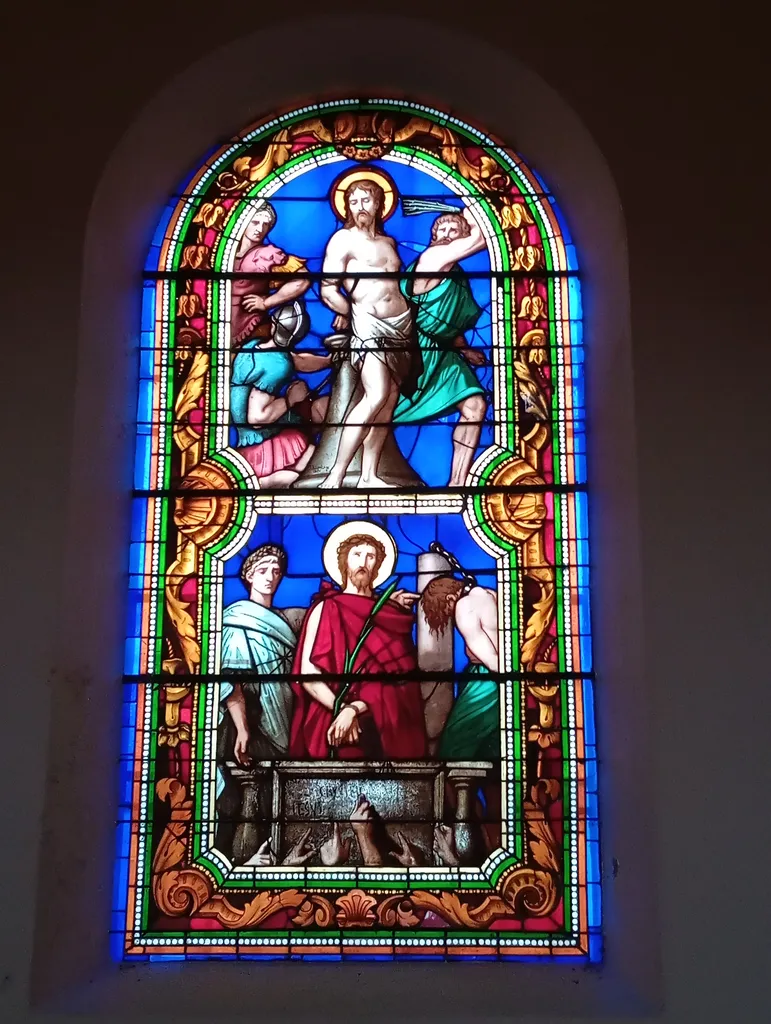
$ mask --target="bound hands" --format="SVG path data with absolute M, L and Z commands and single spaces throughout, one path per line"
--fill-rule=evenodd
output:
M 345 705 L 334 719 L 327 732 L 327 741 L 330 746 L 335 747 L 345 744 L 354 745 L 360 737 L 361 731 L 358 719 L 360 714 L 368 710 L 366 704 L 359 701 L 357 705 Z

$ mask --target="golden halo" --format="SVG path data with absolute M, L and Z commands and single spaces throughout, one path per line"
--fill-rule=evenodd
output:
M 387 579 L 392 574 L 396 560 L 396 545 L 391 535 L 380 527 L 367 521 L 359 521 L 355 520 L 343 523 L 333 530 L 326 539 L 322 555 L 325 569 L 327 573 L 334 582 L 342 586 L 342 579 L 337 560 L 337 552 L 340 544 L 354 534 L 367 534 L 380 541 L 386 549 L 386 555 L 373 583 L 373 587 L 377 587 Z
M 384 201 L 381 219 L 384 221 L 390 217 L 394 211 L 398 194 L 396 186 L 392 178 L 384 171 L 370 167 L 364 167 L 344 172 L 334 183 L 330 191 L 330 198 L 333 208 L 339 219 L 345 222 L 347 218 L 344 201 L 344 193 L 350 185 L 358 181 L 366 180 L 372 180 L 384 190 Z

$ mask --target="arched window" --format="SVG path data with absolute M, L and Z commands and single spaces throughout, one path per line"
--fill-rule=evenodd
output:
M 167 204 L 145 265 L 135 477 L 116 921 L 121 956 L 419 957 L 601 957 L 596 760 L 590 639 L 581 306 L 576 255 L 549 186 L 508 147 L 452 115 L 404 99 L 342 99 L 299 107 L 259 122 L 217 149 Z

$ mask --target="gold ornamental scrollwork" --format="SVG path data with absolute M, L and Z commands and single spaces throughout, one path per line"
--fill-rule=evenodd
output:
M 152 868 L 152 886 L 155 903 L 162 914 L 172 917 L 189 916 L 212 917 L 228 929 L 239 930 L 256 927 L 282 909 L 297 911 L 292 922 L 302 927 L 312 924 L 322 927 L 328 926 L 334 916 L 329 902 L 316 894 L 302 893 L 295 889 L 260 892 L 242 907 L 235 906 L 226 896 L 215 892 L 214 878 L 198 866 L 186 866 L 189 832 L 193 814 L 193 801 L 188 797 L 186 787 L 177 778 L 159 780 L 156 789 L 159 798 L 170 804 L 170 817 L 155 853 Z
M 201 461 L 204 441 L 202 434 L 194 428 L 189 419 L 191 413 L 197 408 L 205 391 L 210 364 L 210 354 L 203 346 L 203 341 L 199 332 L 189 327 L 182 327 L 178 330 L 176 356 L 180 362 L 190 364 L 183 382 L 180 387 L 174 405 L 174 416 L 173 439 L 181 454 L 180 472 L 183 478 Z M 179 298 L 178 303 L 188 316 L 196 316 L 196 309 L 201 303 L 200 297 L 193 292 L 189 292 Z
M 230 197 L 237 198 L 290 160 L 297 138 L 312 139 L 318 144 L 331 145 L 344 157 L 361 162 L 380 159 L 398 144 L 421 142 L 438 149 L 442 160 L 478 189 L 493 204 L 504 231 L 518 234 L 513 247 L 514 269 L 536 270 L 544 266 L 543 250 L 528 239 L 527 228 L 535 223 L 525 203 L 512 198 L 512 179 L 490 155 L 484 154 L 476 161 L 469 160 L 461 138 L 450 127 L 438 125 L 420 116 L 410 118 L 403 126 L 397 127 L 396 119 L 380 112 L 361 112 L 343 111 L 329 119 L 314 117 L 278 131 L 266 142 L 264 155 L 240 157 L 234 161 L 231 169 L 220 174 L 216 182 L 221 196 L 201 205 L 194 222 L 220 233 L 227 217 L 221 200 Z M 190 246 L 185 255 L 189 266 L 202 265 L 209 259 L 209 250 L 200 246 Z
M 155 789 L 159 798 L 170 805 L 170 817 L 155 853 L 152 868 L 152 887 L 156 905 L 163 914 L 172 917 L 190 916 L 211 917 L 228 929 L 241 930 L 257 927 L 281 909 L 289 911 L 292 925 L 298 928 L 328 928 L 335 924 L 342 929 L 369 928 L 378 923 L 390 929 L 415 927 L 420 924 L 426 912 L 433 911 L 450 925 L 477 930 L 485 929 L 495 920 L 505 918 L 544 917 L 556 910 L 560 895 L 556 874 L 552 869 L 543 867 L 517 867 L 503 874 L 493 893 L 476 902 L 473 893 L 464 898 L 455 893 L 420 890 L 392 895 L 355 888 L 331 901 L 318 893 L 292 889 L 261 892 L 241 906 L 235 905 L 229 897 L 215 891 L 215 878 L 199 867 L 187 863 L 190 829 L 193 816 L 193 801 L 188 797 L 186 787 L 177 779 L 167 778 L 159 781 Z
M 174 521 L 178 531 L 177 556 L 166 573 L 165 604 L 172 631 L 167 638 L 168 655 L 163 661 L 162 670 L 167 675 L 193 674 L 199 671 L 201 654 L 196 624 L 191 611 L 191 602 L 184 598 L 183 589 L 186 582 L 197 577 L 200 551 L 218 541 L 230 527 L 236 511 L 236 500 L 232 494 L 235 482 L 223 467 L 216 463 L 204 461 L 195 466 L 184 479 L 175 502 Z M 190 738 L 189 727 L 180 721 L 180 704 L 190 691 L 189 685 L 164 686 L 165 706 L 164 721 L 159 730 L 159 743 L 173 747 Z
M 513 457 L 503 464 L 487 483 L 491 491 L 484 498 L 486 519 L 504 540 L 517 544 L 520 548 L 524 575 L 534 580 L 539 585 L 540 595 L 526 624 L 520 654 L 521 666 L 526 670 L 533 670 L 555 613 L 555 572 L 546 559 L 543 527 L 546 521 L 545 482 L 525 459 Z M 515 492 L 504 488 L 518 488 Z
M 529 836 L 528 843 L 533 858 L 541 867 L 558 875 L 561 870 L 561 848 L 548 819 L 547 810 L 550 804 L 559 797 L 561 787 L 557 779 L 540 779 L 530 790 L 531 799 L 522 805 Z

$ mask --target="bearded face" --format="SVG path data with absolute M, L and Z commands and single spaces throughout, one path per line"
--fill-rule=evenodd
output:
M 375 181 L 356 181 L 345 190 L 345 227 L 354 227 L 367 231 L 374 229 L 378 232 L 382 227 L 381 217 L 383 212 L 383 190 Z
M 377 570 L 377 552 L 373 546 L 364 543 L 352 547 L 348 553 L 346 565 L 346 574 L 349 581 L 357 590 L 371 589 Z
M 432 245 L 445 245 L 461 237 L 467 237 L 470 233 L 470 228 L 464 218 L 458 214 L 442 214 L 433 224 L 431 235 Z
M 440 245 L 444 245 L 460 237 L 460 230 L 458 225 L 451 221 L 438 226 L 435 237 L 435 244 Z
M 357 226 L 367 227 L 373 223 L 376 212 L 376 204 L 373 196 L 364 190 L 356 190 L 351 195 L 349 201 L 349 210 L 352 217 Z

